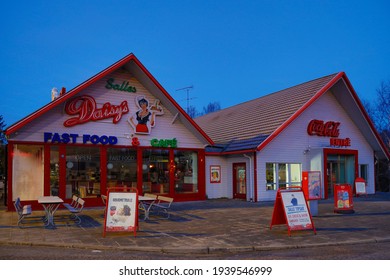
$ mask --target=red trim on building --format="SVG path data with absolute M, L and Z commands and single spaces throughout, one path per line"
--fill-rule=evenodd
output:
M 257 180 L 257 154 L 258 153 L 254 152 L 253 166 L 254 174 L 254 202 L 257 202 L 258 200 L 258 195 L 257 197 L 258 192 L 257 191 L 258 187 Z
M 267 145 L 275 138 L 287 127 L 294 121 L 310 106 L 316 101 L 326 92 L 340 79 L 345 75 L 344 72 L 341 72 L 335 76 L 331 81 L 322 88 L 303 106 L 297 111 L 286 121 L 278 128 L 257 147 L 257 151 L 261 150 Z
M 344 72 L 343 77 L 343 78 L 354 99 L 368 124 L 369 124 L 371 130 L 375 136 L 383 150 L 389 161 L 390 157 L 390 152 L 386 147 L 386 146 L 378 132 L 375 127 L 373 123 L 360 100 L 355 91 L 351 83 L 345 73 Z
M 6 129 L 5 134 L 9 135 L 15 132 L 35 119 L 71 98 L 81 91 L 85 89 L 93 84 L 105 76 L 114 71 L 118 69 L 132 60 L 147 76 L 168 99 L 179 111 L 190 123 L 209 143 L 209 144 L 213 145 L 214 143 L 212 140 L 193 120 L 178 104 L 168 93 L 161 85 L 145 67 L 135 56 L 134 54 L 130 54 L 123 58 L 109 67 L 105 69 L 83 83 L 71 90 L 67 93 L 55 100 L 18 122 L 12 125 Z
M 340 149 L 324 148 L 323 151 L 323 157 L 324 175 L 323 173 L 324 179 L 324 195 L 326 200 L 328 197 L 328 183 L 327 168 L 328 156 L 329 154 L 342 155 L 353 155 L 355 158 L 355 171 L 354 178 L 358 178 L 359 177 L 358 172 L 359 174 L 358 163 L 358 150 L 348 150 Z

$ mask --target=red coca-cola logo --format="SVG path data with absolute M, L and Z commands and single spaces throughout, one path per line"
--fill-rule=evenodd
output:
M 322 120 L 311 120 L 307 128 L 307 133 L 310 135 L 314 135 L 328 137 L 338 137 L 340 133 L 339 130 L 340 122 L 336 122 L 332 121 L 325 122 Z
M 127 101 L 123 101 L 120 105 L 113 105 L 108 102 L 104 103 L 102 107 L 98 108 L 95 100 L 92 96 L 84 95 L 76 98 L 68 102 L 65 106 L 65 112 L 69 115 L 77 115 L 74 117 L 70 118 L 64 122 L 64 127 L 69 127 L 89 122 L 90 121 L 96 121 L 111 118 L 113 118 L 113 123 L 115 124 L 119 122 L 123 115 L 129 112 Z

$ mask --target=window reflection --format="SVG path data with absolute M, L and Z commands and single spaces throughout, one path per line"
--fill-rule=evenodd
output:
M 100 195 L 100 149 L 95 147 L 67 147 L 66 154 L 66 198 L 71 198 L 73 194 L 75 194 L 83 198 L 90 197 L 95 197 Z
M 137 187 L 137 153 L 134 149 L 120 148 L 109 148 L 107 152 L 107 187 Z
M 143 177 L 143 192 L 161 194 L 165 193 L 169 193 L 169 156 L 169 150 L 159 150 L 149 149 L 143 151 L 143 159 L 142 163 Z
M 175 181 L 175 193 L 198 193 L 198 156 L 196 152 L 190 151 L 177 151 L 177 149 L 174 153 L 175 159 L 174 157 L 175 165 L 175 175 L 174 173 Z

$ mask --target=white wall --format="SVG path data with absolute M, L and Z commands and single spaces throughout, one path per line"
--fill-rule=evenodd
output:
M 218 156 L 206 156 L 206 194 L 209 199 L 220 198 L 233 198 L 233 163 L 246 163 L 246 177 L 247 195 L 246 200 L 250 200 L 253 195 L 251 192 L 251 188 L 253 190 L 254 181 L 253 180 L 253 158 L 250 163 L 249 159 L 240 154 L 236 156 L 228 156 L 224 157 Z M 217 165 L 221 166 L 221 183 L 210 183 L 210 165 Z
M 139 109 L 136 104 L 135 97 L 141 95 L 145 96 L 152 105 L 156 99 L 151 93 L 147 91 L 143 85 L 128 72 L 123 70 L 119 70 L 103 78 L 81 92 L 76 96 L 87 95 L 92 96 L 96 101 L 100 109 L 104 103 L 109 102 L 113 105 L 119 105 L 126 99 L 130 112 L 123 115 L 121 120 L 117 124 L 113 124 L 112 118 L 97 121 L 93 121 L 71 127 L 65 127 L 63 122 L 72 117 L 64 112 L 64 108 L 65 104 L 59 106 L 41 116 L 19 130 L 16 135 L 11 135 L 11 140 L 42 142 L 44 139 L 43 132 L 64 133 L 71 133 L 80 135 L 78 139 L 82 144 L 82 134 L 114 136 L 118 138 L 118 145 L 131 145 L 131 139 L 133 135 L 140 140 L 140 146 L 150 146 L 150 142 L 153 138 L 162 139 L 170 139 L 177 138 L 179 148 L 203 148 L 204 143 L 202 143 L 180 122 L 179 118 L 175 119 L 175 116 L 170 113 L 162 103 L 164 114 L 155 118 L 155 126 L 149 135 L 135 134 L 127 119 Z M 120 84 L 124 81 L 130 81 L 130 84 L 136 88 L 136 93 L 111 90 L 106 88 L 106 81 L 110 78 L 114 78 L 116 83 Z M 48 92 L 47 97 L 48 103 L 50 100 L 50 92 Z
M 323 148 L 329 147 L 329 137 L 311 136 L 307 134 L 307 125 L 313 119 L 317 119 L 327 121 L 336 121 L 341 123 L 340 128 L 340 134 L 338 138 L 351 138 L 351 146 L 346 149 L 358 150 L 358 158 L 359 164 L 368 164 L 369 170 L 368 193 L 374 193 L 374 178 L 373 151 L 358 128 L 352 121 L 331 93 L 327 92 L 318 100 L 307 109 L 291 124 L 262 150 L 258 154 L 257 158 L 258 180 L 258 200 L 262 201 L 275 200 L 276 191 L 266 191 L 265 167 L 267 162 L 294 163 L 302 163 L 302 170 L 313 170 L 322 166 L 322 156 L 317 152 Z M 310 152 L 304 154 L 304 150 L 310 148 Z

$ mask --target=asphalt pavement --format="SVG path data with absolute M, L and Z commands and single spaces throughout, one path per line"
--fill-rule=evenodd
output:
M 287 225 L 275 225 L 270 230 L 270 225 L 275 202 L 248 202 L 240 200 L 219 199 L 191 202 L 173 202 L 171 209 L 171 216 L 168 220 L 152 214 L 149 221 L 140 220 L 136 236 L 131 232 L 122 232 L 118 233 L 108 232 L 103 238 L 104 208 L 84 208 L 81 216 L 81 224 L 78 225 L 68 218 L 68 211 L 61 209 L 56 212 L 55 227 L 45 227 L 42 220 L 24 224 L 25 228 L 18 228 L 17 223 L 17 214 L 0 208 L 0 251 L 2 244 L 14 245 L 47 246 L 101 250 L 107 249 L 185 254 L 206 254 L 226 252 L 240 252 L 277 249 L 318 247 L 331 245 L 390 242 L 390 193 L 377 193 L 373 195 L 354 197 L 354 213 L 335 213 L 333 200 L 321 200 L 318 204 L 318 213 L 312 218 L 315 230 L 296 230 L 288 234 Z M 33 216 L 44 216 L 43 211 L 33 211 Z

